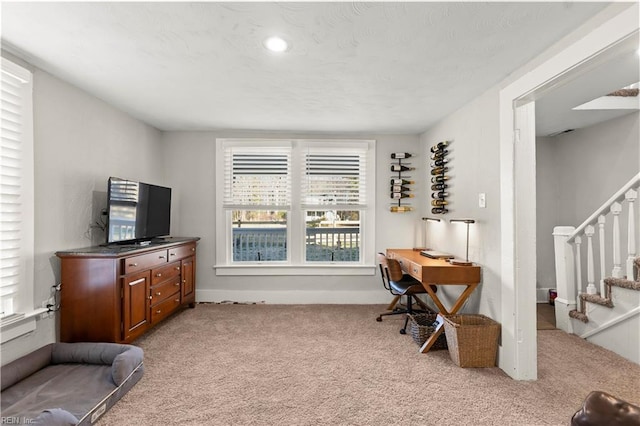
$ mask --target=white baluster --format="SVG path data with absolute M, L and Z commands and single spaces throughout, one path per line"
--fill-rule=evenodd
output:
M 622 210 L 621 203 L 616 202 L 611 205 L 610 211 L 613 216 L 613 264 L 612 277 L 617 278 L 622 278 L 621 258 L 620 253 L 620 233 L 619 216 Z
M 588 225 L 585 229 L 585 234 L 587 238 L 587 294 L 597 294 L 597 290 L 594 284 L 594 264 L 593 245 L 592 238 L 595 232 L 595 228 L 591 225 Z
M 581 275 L 582 271 L 581 266 L 581 249 L 582 239 L 580 236 L 576 236 L 574 240 L 575 242 L 575 248 L 576 250 L 574 258 L 575 258 L 576 272 L 576 301 L 577 305 L 576 308 L 579 312 L 581 307 L 580 298 L 580 294 L 582 291 L 582 280 Z
M 635 280 L 634 273 L 634 260 L 636 256 L 636 244 L 635 221 L 634 203 L 638 195 L 637 191 L 632 189 L 625 193 L 625 198 L 628 203 L 628 255 L 626 263 L 626 273 L 627 279 L 632 281 Z
M 605 231 L 604 227 L 606 222 L 606 219 L 604 215 L 600 215 L 598 218 L 599 238 L 600 269 L 600 293 L 601 297 L 608 297 L 605 293 L 605 287 L 604 280 L 606 275 L 605 266 Z

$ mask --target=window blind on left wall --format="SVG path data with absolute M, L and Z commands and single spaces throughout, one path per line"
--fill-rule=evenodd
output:
M 32 81 L 30 72 L 2 57 L 0 84 L 0 110 L 1 118 L 0 133 L 0 261 L 0 317 L 4 318 L 18 312 L 23 312 L 33 309 L 33 270 L 27 265 L 32 264 L 33 254 L 33 150 L 32 125 Z

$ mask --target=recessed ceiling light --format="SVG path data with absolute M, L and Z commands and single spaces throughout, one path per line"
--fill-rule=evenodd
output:
M 287 42 L 283 39 L 276 36 L 266 38 L 263 44 L 269 50 L 275 52 L 283 52 L 288 50 L 289 46 Z

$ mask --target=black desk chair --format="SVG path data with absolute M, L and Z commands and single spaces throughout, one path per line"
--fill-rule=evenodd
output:
M 379 315 L 375 320 L 381 322 L 383 316 L 406 314 L 404 325 L 400 332 L 402 334 L 406 334 L 406 329 L 410 314 L 417 312 L 433 312 L 417 295 L 427 293 L 422 283 L 408 274 L 404 274 L 398 261 L 394 259 L 388 258 L 382 253 L 378 253 L 378 260 L 382 281 L 384 286 L 395 298 L 390 306 L 391 312 L 386 312 Z M 397 308 L 393 305 L 402 296 L 406 296 L 407 301 L 405 309 Z M 418 310 L 413 310 L 413 304 L 414 301 L 422 308 Z M 431 286 L 434 291 L 438 290 L 435 286 Z

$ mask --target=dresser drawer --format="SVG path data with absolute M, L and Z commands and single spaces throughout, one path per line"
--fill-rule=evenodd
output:
M 159 268 L 153 268 L 151 276 L 151 285 L 153 286 L 158 284 L 169 279 L 180 275 L 180 262 L 173 262 L 173 263 L 163 266 Z
M 159 285 L 154 286 L 150 288 L 150 299 L 152 307 L 157 304 L 163 301 L 173 295 L 179 293 L 180 289 L 180 277 L 178 276 Z
M 124 259 L 124 274 L 128 274 L 148 269 L 167 263 L 167 250 L 161 250 L 153 252 L 131 257 Z
M 169 260 L 172 261 L 188 257 L 195 254 L 196 248 L 196 243 L 192 243 L 181 246 L 169 249 Z
M 162 302 L 152 307 L 151 308 L 151 322 L 155 323 L 161 320 L 176 310 L 180 305 L 180 297 L 179 292 L 173 296 Z

